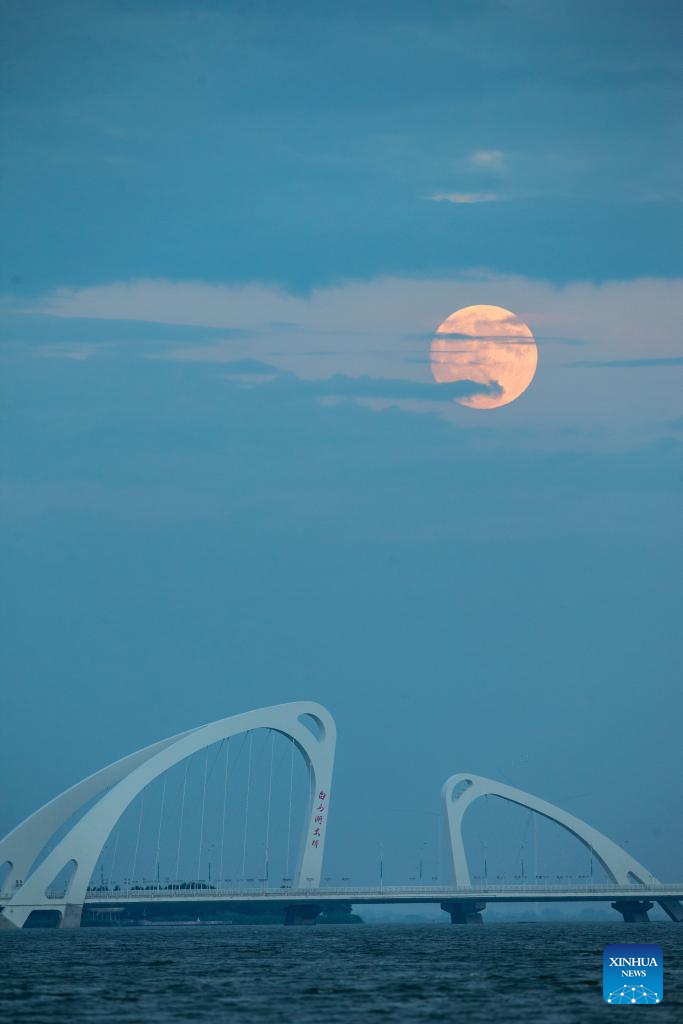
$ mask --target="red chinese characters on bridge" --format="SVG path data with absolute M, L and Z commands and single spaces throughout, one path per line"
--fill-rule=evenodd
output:
M 326 809 L 327 792 L 321 790 L 317 796 L 317 803 L 313 820 L 313 829 L 312 833 L 311 846 L 318 848 L 322 834 Z

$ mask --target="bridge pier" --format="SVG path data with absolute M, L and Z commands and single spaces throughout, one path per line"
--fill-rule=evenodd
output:
M 483 924 L 481 913 L 486 907 L 486 903 L 481 901 L 473 900 L 449 900 L 440 903 L 442 910 L 450 914 L 451 924 Z
M 648 911 L 652 909 L 654 904 L 647 900 L 617 900 L 611 903 L 612 908 L 621 913 L 625 923 L 644 923 L 649 921 Z
M 318 904 L 305 903 L 301 904 L 290 905 L 285 908 L 285 926 L 306 925 L 310 926 L 315 925 L 322 909 Z
M 83 907 L 82 904 L 72 904 L 66 903 L 62 912 L 62 917 L 59 926 L 61 928 L 79 928 L 81 925 L 81 919 Z

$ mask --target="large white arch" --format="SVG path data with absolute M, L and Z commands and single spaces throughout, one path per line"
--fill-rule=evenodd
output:
M 160 775 L 194 753 L 223 739 L 256 729 L 266 728 L 279 732 L 293 740 L 310 769 L 311 784 L 300 857 L 296 877 L 298 886 L 318 887 L 321 873 L 336 743 L 336 728 L 331 714 L 318 703 L 299 701 L 260 709 L 222 719 L 155 743 L 110 765 L 67 790 L 35 812 L 0 841 L 0 864 L 10 862 L 11 868 L 3 888 L 13 887 L 0 915 L 0 925 L 22 927 L 33 910 L 61 910 L 63 926 L 78 925 L 87 888 L 101 852 L 117 821 L 139 793 Z M 76 811 L 94 798 L 98 798 L 35 869 L 30 869 L 46 843 Z M 63 899 L 48 899 L 46 892 L 55 878 L 72 861 L 76 866 Z M 316 822 L 320 793 L 325 807 L 324 823 Z M 316 724 L 317 736 L 302 720 L 305 715 Z
M 576 837 L 597 859 L 613 882 L 623 886 L 658 884 L 652 873 L 618 845 L 594 828 L 575 816 L 546 801 L 514 787 L 472 774 L 458 773 L 448 778 L 441 791 L 448 831 L 449 849 L 454 882 L 459 887 L 471 888 L 470 874 L 462 836 L 462 823 L 465 812 L 473 802 L 481 797 L 491 795 L 529 809 L 556 823 Z
M 3 882 L 3 892 L 11 892 L 26 879 L 37 856 L 57 830 L 75 813 L 89 801 L 123 778 L 134 768 L 158 751 L 167 747 L 187 733 L 182 733 L 142 749 L 98 771 L 66 790 L 34 812 L 0 840 L 0 866 L 9 862 L 10 868 Z

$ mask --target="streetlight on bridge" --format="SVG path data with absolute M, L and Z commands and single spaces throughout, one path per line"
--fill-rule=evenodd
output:
M 419 878 L 420 884 L 422 884 L 423 878 L 423 864 L 424 850 L 430 845 L 426 842 L 423 842 L 420 850 L 419 857 Z

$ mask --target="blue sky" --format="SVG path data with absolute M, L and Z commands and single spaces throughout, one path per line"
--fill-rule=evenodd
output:
M 436 806 L 440 783 L 455 770 L 475 770 L 536 791 L 604 828 L 659 874 L 674 874 L 683 841 L 676 788 L 662 782 L 680 775 L 679 740 L 681 362 L 680 5 L 666 2 L 291 3 L 32 2 L 2 4 L 0 83 L 2 128 L 0 294 L 3 503 L 3 760 L 22 768 L 0 811 L 0 833 L 54 792 L 105 762 L 171 731 L 260 704 L 308 696 L 329 705 L 341 728 L 332 843 L 351 851 L 368 821 L 405 848 L 422 827 L 411 809 Z M 460 407 L 432 381 L 427 354 L 433 329 L 455 309 L 477 302 L 501 305 L 521 315 L 539 342 L 539 369 L 530 390 L 510 406 L 488 413 Z M 389 789 L 404 819 L 398 832 L 375 798 Z M 625 810 L 638 802 L 638 823 L 625 828 Z

